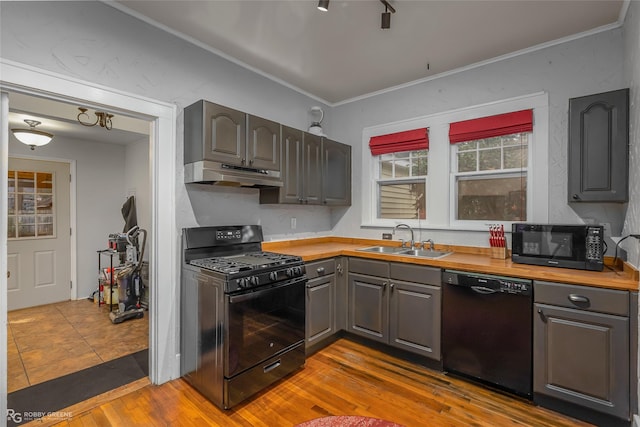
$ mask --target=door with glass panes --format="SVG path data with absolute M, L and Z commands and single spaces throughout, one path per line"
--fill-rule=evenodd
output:
M 70 167 L 68 163 L 27 159 L 9 158 L 8 178 L 8 249 L 7 253 L 8 269 L 8 308 L 11 310 L 69 300 L 71 291 L 70 278 Z

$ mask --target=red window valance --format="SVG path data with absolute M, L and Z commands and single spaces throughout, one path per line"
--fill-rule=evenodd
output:
M 418 129 L 379 136 L 371 137 L 369 145 L 371 150 L 372 155 L 377 155 L 418 150 L 424 150 L 429 148 L 428 129 L 425 128 Z
M 452 123 L 450 125 L 449 138 L 451 144 L 474 140 L 507 135 L 516 133 L 529 132 L 533 131 L 533 111 L 529 109 L 503 114 L 464 121 Z

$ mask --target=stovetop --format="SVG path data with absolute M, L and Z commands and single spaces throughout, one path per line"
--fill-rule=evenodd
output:
M 224 274 L 230 277 L 242 272 L 250 271 L 259 272 L 263 270 L 271 270 L 280 266 L 298 265 L 302 263 L 302 259 L 298 256 L 259 251 L 261 252 L 252 252 L 229 256 L 215 257 L 191 260 L 189 264 L 208 270 Z

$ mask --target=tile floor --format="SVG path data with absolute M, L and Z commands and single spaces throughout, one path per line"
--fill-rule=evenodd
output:
M 107 305 L 99 307 L 90 300 L 76 300 L 12 311 L 8 313 L 8 393 L 75 372 L 148 348 L 149 324 L 148 311 L 142 319 L 132 319 L 119 324 L 112 324 L 109 318 Z

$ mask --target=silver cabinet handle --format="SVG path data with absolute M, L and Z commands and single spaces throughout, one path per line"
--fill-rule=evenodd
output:
M 543 311 L 542 309 L 538 309 L 537 311 L 540 316 L 541 320 L 544 322 L 548 321 L 547 320 L 546 316 Z
M 318 269 L 316 270 L 318 274 L 324 274 L 325 272 L 325 268 L 323 267 L 318 267 L 320 268 L 316 268 Z
M 390 290 L 393 292 L 395 285 L 392 281 L 390 284 Z
M 587 304 L 590 302 L 589 298 L 581 295 L 575 294 L 570 294 L 568 297 L 568 299 L 572 302 L 576 303 Z

